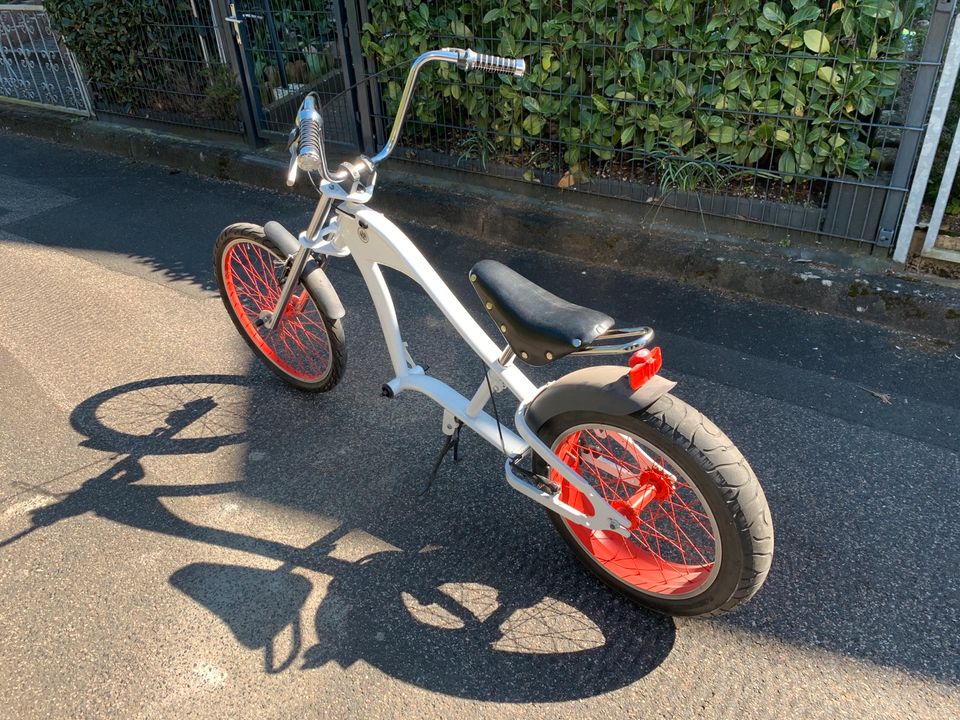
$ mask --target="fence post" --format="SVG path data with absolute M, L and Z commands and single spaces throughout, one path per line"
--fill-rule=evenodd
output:
M 890 184 L 881 213 L 877 238 L 877 246 L 888 247 L 892 245 L 905 203 L 911 178 L 916 167 L 919 147 L 922 140 L 923 130 L 906 129 L 925 127 L 933 95 L 954 13 L 956 0 L 937 0 L 921 54 L 921 62 L 926 63 L 919 67 L 904 123 Z
M 258 91 L 253 81 L 252 68 L 247 68 L 247 64 L 243 56 L 244 51 L 240 25 L 234 21 L 244 22 L 236 14 L 234 4 L 226 0 L 214 0 L 211 5 L 218 34 L 230 39 L 222 43 L 230 48 L 226 53 L 227 61 L 241 85 L 240 118 L 244 127 L 244 138 L 250 146 L 256 148 L 263 144 L 259 136 L 255 113 L 254 94 Z M 228 22 L 228 17 L 233 19 Z
M 960 66 L 960 21 L 954 27 L 949 45 L 952 52 L 946 58 L 920 154 L 894 250 L 893 259 L 900 264 L 906 262 L 934 161 Z M 959 147 L 955 138 L 943 177 L 923 249 L 928 251 L 936 238 L 953 182 L 956 163 L 951 167 Z
M 344 48 L 343 58 L 347 79 L 347 87 L 355 86 L 351 94 L 360 142 L 364 152 L 370 156 L 377 150 L 377 140 L 373 122 L 373 98 L 371 94 L 374 90 L 367 81 L 370 74 L 363 54 L 362 41 L 362 26 L 366 13 L 366 3 L 362 0 L 352 2 L 336 2 L 337 18 L 340 25 Z

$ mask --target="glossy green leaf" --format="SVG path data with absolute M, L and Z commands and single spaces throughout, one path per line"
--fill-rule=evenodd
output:
M 808 29 L 803 34 L 803 40 L 806 47 L 812 52 L 818 54 L 824 54 L 829 52 L 830 48 L 830 44 L 826 36 L 820 30 L 814 29 Z

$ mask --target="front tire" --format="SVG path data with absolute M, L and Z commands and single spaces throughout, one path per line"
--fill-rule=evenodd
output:
M 725 434 L 700 412 L 667 393 L 644 411 L 625 416 L 613 416 L 591 411 L 569 412 L 553 417 L 540 430 L 538 436 L 612 504 L 640 506 L 633 516 L 635 527 L 628 539 L 613 532 L 593 531 L 549 512 L 550 520 L 578 559 L 607 585 L 640 604 L 662 613 L 688 616 L 724 614 L 755 595 L 763 583 L 771 565 L 774 541 L 770 514 L 762 488 L 746 460 Z M 549 477 L 560 489 L 561 499 L 580 510 L 591 512 L 585 497 L 551 469 Z M 641 499 L 643 487 L 657 489 L 654 501 Z M 543 476 L 549 468 L 538 456 L 534 468 Z
M 346 351 L 342 320 L 329 318 L 323 311 L 319 292 L 313 287 L 309 277 L 303 277 L 295 288 L 284 314 L 272 331 L 257 323 L 261 311 L 273 309 L 279 299 L 287 256 L 265 234 L 262 226 L 239 222 L 224 229 L 217 241 L 214 251 L 216 278 L 222 300 L 235 326 L 253 351 L 268 368 L 287 383 L 303 391 L 322 392 L 330 390 L 337 384 L 345 369 Z

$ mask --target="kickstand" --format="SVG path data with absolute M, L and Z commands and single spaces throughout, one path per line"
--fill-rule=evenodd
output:
M 463 421 L 457 420 L 453 433 L 445 438 L 444 443 L 436 458 L 426 486 L 420 494 L 421 496 L 427 493 L 438 476 L 439 470 L 443 460 L 452 447 L 453 451 L 454 463 L 460 460 L 459 450 L 460 436 L 463 425 Z

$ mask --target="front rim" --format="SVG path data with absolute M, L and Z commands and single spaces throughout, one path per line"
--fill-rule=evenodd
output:
M 323 380 L 330 373 L 332 355 L 331 344 L 322 313 L 302 283 L 298 283 L 279 322 L 271 331 L 256 324 L 261 312 L 272 310 L 276 305 L 282 289 L 281 280 L 284 264 L 276 255 L 264 246 L 246 239 L 237 239 L 230 242 L 223 255 L 222 272 L 224 291 L 238 321 L 249 338 L 270 362 L 286 374 L 303 382 L 315 383 Z
M 700 594 L 713 582 L 720 568 L 721 544 L 716 518 L 697 486 L 683 470 L 659 449 L 640 437 L 622 429 L 600 424 L 586 424 L 569 429 L 552 444 L 554 452 L 585 479 L 609 503 L 621 509 L 639 496 L 651 477 L 662 477 L 670 489 L 660 493 L 633 516 L 635 527 L 628 538 L 613 532 L 595 531 L 568 520 L 564 520 L 577 543 L 602 572 L 619 582 L 647 595 L 677 600 Z M 560 487 L 560 500 L 581 511 L 592 515 L 590 502 L 555 470 L 551 470 L 551 480 Z

